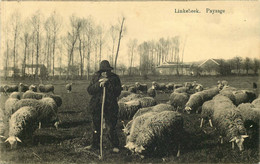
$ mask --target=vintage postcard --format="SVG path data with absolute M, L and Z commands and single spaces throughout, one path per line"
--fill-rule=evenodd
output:
M 19 0 L 17 1 L 1 1 L 0 5 L 1 19 L 0 102 L 0 163 L 164 163 L 259 163 L 259 130 L 260 108 L 259 100 L 260 44 L 260 1 L 27 1 Z

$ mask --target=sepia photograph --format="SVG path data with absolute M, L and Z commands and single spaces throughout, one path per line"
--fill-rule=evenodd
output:
M 1 42 L 0 59 L 0 164 L 19 163 L 142 163 L 260 163 L 259 142 L 260 106 L 260 84 L 260 1 L 254 1 L 142 1 L 76 1 L 44 1 L 24 0 L 11 1 L 5 0 L 0 2 L 0 38 Z

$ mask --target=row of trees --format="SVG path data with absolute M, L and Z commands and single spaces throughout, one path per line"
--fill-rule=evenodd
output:
M 89 76 L 90 72 L 98 69 L 98 64 L 103 57 L 102 54 L 107 53 L 106 59 L 107 57 L 116 70 L 120 47 L 121 39 L 126 30 L 124 25 L 125 19 L 122 15 L 115 24 L 105 26 L 100 24 L 96 24 L 94 19 L 92 16 L 84 17 L 79 17 L 72 14 L 69 18 L 69 25 L 66 27 L 62 17 L 54 11 L 46 19 L 40 11 L 36 11 L 33 15 L 22 20 L 21 13 L 15 11 L 10 17 L 5 26 L 4 39 L 4 60 L 6 73 L 7 75 L 8 68 L 12 67 L 14 74 L 17 69 L 22 67 L 22 77 L 27 73 L 34 74 L 37 78 L 39 74 L 39 65 L 46 65 L 49 75 L 55 75 L 55 69 L 60 71 L 60 75 L 62 73 L 62 69 L 66 68 L 67 77 L 74 74 L 73 68 L 79 66 L 80 70 L 79 73 L 81 77 L 84 75 Z M 33 65 L 37 65 L 34 68 Z
M 212 67 L 209 65 L 205 67 L 199 67 L 199 66 L 194 64 L 191 66 L 191 70 L 195 70 L 193 71 L 197 74 L 201 74 L 203 71 L 207 71 L 209 72 L 214 70 L 215 68 L 219 73 L 221 75 L 228 75 L 235 74 L 240 75 L 245 74 L 247 75 L 252 74 L 257 75 L 260 68 L 260 59 L 254 58 L 253 59 L 248 57 L 244 58 L 236 56 L 236 57 L 227 60 L 223 59 L 218 59 L 219 66 L 216 68 L 217 67 Z

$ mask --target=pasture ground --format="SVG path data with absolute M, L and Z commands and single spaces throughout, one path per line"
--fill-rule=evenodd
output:
M 55 84 L 55 94 L 62 95 L 63 103 L 59 110 L 59 116 L 62 122 L 61 127 L 57 130 L 53 127 L 48 127 L 36 130 L 32 140 L 24 142 L 18 145 L 17 149 L 11 150 L 7 144 L 1 144 L 0 163 L 97 163 L 101 162 L 108 163 L 159 163 L 163 162 L 174 163 L 250 163 L 256 163 L 260 161 L 259 156 L 259 144 L 252 148 L 246 147 L 245 151 L 239 152 L 237 147 L 233 151 L 230 144 L 227 140 L 223 146 L 218 143 L 218 136 L 216 131 L 211 129 L 207 123 L 203 129 L 199 128 L 200 118 L 199 114 L 184 115 L 185 121 L 185 129 L 186 133 L 183 137 L 185 142 L 179 158 L 176 157 L 176 152 L 169 152 L 165 157 L 149 157 L 143 159 L 133 154 L 124 148 L 125 141 L 125 137 L 122 133 L 123 123 L 119 122 L 117 127 L 120 141 L 120 153 L 114 155 L 111 151 L 111 147 L 105 136 L 104 141 L 104 161 L 99 161 L 97 157 L 85 152 L 76 150 L 90 143 L 91 135 L 91 118 L 88 107 L 88 102 L 90 97 L 87 92 L 88 80 L 75 80 L 73 86 L 72 93 L 66 93 L 65 86 L 67 82 L 59 80 L 55 81 L 49 81 L 43 82 Z M 196 81 L 206 87 L 210 87 L 216 84 L 218 80 L 227 80 L 231 86 L 241 89 L 252 89 L 252 83 L 257 81 L 259 87 L 259 76 L 245 76 L 215 77 L 165 76 L 156 77 L 156 76 L 147 77 L 149 79 L 143 79 L 143 77 L 121 77 L 122 84 L 130 84 L 137 81 L 151 85 L 152 81 L 168 83 L 169 82 L 180 83 L 192 81 Z M 166 102 L 169 98 L 169 93 L 161 93 L 156 96 L 157 102 Z M 22 81 L 14 80 L 1 81 L 1 85 L 6 84 L 17 84 Z M 4 103 L 8 96 L 1 94 L 0 101 L 0 107 L 4 109 Z M 39 81 L 25 80 L 21 82 L 28 84 L 39 84 Z

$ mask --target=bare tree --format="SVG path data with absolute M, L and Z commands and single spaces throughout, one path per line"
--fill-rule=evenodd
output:
M 241 66 L 242 60 L 242 58 L 238 56 L 237 56 L 233 58 L 233 60 L 235 67 L 237 71 L 237 75 L 241 74 L 240 73 Z
M 247 76 L 250 68 L 251 62 L 251 61 L 249 57 L 246 57 L 244 61 L 244 68 L 246 71 Z
M 122 33 L 124 29 L 124 28 L 123 24 L 124 26 L 125 17 L 122 17 L 120 31 L 119 29 L 118 43 L 116 54 L 115 59 L 115 66 L 114 64 L 115 72 L 116 73 L 117 60 L 118 58 L 120 46 L 121 39 L 123 35 Z
M 116 27 L 113 25 L 111 25 L 110 29 L 109 33 L 110 31 L 110 35 L 112 40 L 112 44 L 111 53 L 110 62 L 113 67 L 114 63 L 114 50 L 116 38 Z
M 99 64 L 101 61 L 102 55 L 102 51 L 103 45 L 105 41 L 105 38 L 103 30 L 104 28 L 100 25 L 98 26 L 97 27 L 97 35 L 98 39 L 99 51 Z
M 129 39 L 128 46 L 128 51 L 130 55 L 130 64 L 129 62 L 130 67 L 129 71 L 129 75 L 131 75 L 132 71 L 131 73 L 133 65 L 134 52 L 136 51 L 137 45 L 137 39 L 131 39 L 130 41 Z
M 21 14 L 19 12 L 15 11 L 11 16 L 11 29 L 13 37 L 13 70 L 15 74 L 16 66 L 16 62 L 17 46 L 17 41 L 19 38 L 20 31 L 21 27 Z
M 256 58 L 254 58 L 253 63 L 253 67 L 254 73 L 256 76 L 260 67 L 260 60 Z
M 35 37 L 36 54 L 36 68 L 35 73 L 37 79 L 38 77 L 38 69 L 39 61 L 40 49 L 40 45 L 41 37 L 40 39 L 41 35 L 40 37 L 41 29 L 42 17 L 40 11 L 38 11 L 40 10 L 36 11 L 34 15 L 32 16 L 31 21 L 32 24 Z
M 62 21 L 61 17 L 55 12 L 57 11 L 54 11 L 49 18 L 50 20 L 50 27 L 52 35 L 52 40 L 51 38 L 52 42 L 52 69 L 53 67 L 52 72 L 52 73 L 54 77 L 54 73 L 55 59 L 55 52 L 56 48 L 57 36 L 60 30 Z
M 23 28 L 23 37 L 21 37 L 22 42 L 23 40 L 24 46 L 24 53 L 22 67 L 22 74 L 23 78 L 25 75 L 26 65 L 27 57 L 28 55 L 26 54 L 30 53 L 28 51 L 30 40 L 29 30 L 28 32 L 29 28 L 29 24 L 24 23 L 27 25 Z

